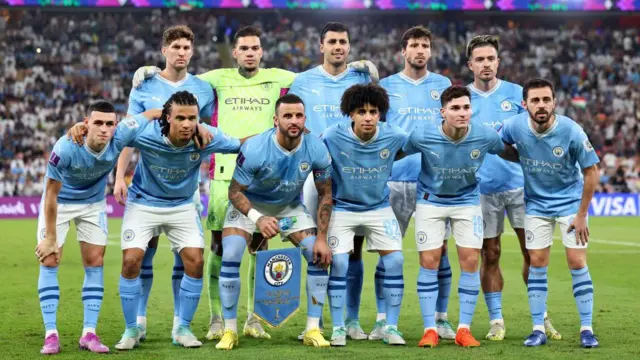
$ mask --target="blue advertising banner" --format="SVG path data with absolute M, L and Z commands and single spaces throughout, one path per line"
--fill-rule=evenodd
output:
M 272 327 L 279 327 L 295 314 L 300 304 L 300 289 L 302 265 L 300 248 L 289 248 L 263 251 L 256 252 L 256 261 L 254 314 Z

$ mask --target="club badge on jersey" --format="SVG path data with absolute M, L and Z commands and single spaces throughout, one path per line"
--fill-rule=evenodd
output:
M 256 252 L 256 267 L 254 295 L 254 314 L 272 327 L 280 327 L 294 315 L 300 306 L 300 289 L 302 265 L 300 248 L 281 249 L 260 251 Z

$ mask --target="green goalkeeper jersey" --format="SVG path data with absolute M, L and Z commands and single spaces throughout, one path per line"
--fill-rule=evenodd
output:
M 279 97 L 287 92 L 296 76 L 296 73 L 280 69 L 271 68 L 259 70 L 257 74 L 251 78 L 246 78 L 239 74 L 237 67 L 213 70 L 197 76 L 201 79 L 209 83 L 214 90 L 215 102 L 212 120 L 212 125 L 217 127 L 225 133 L 232 137 L 241 138 L 261 133 L 274 126 L 275 103 Z M 235 167 L 236 154 L 213 154 L 210 161 L 210 179 L 231 181 Z

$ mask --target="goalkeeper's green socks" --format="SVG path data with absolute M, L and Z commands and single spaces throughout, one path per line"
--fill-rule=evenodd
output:
M 208 257 L 207 264 L 207 275 L 209 279 L 208 288 L 210 311 L 211 316 L 222 316 L 220 295 L 219 290 L 219 280 L 220 272 L 222 264 L 222 256 L 217 256 L 214 252 L 210 252 Z

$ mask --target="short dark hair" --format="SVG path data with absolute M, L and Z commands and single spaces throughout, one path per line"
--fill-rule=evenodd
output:
M 246 26 L 241 28 L 234 34 L 233 41 L 234 48 L 237 44 L 239 39 L 243 37 L 247 37 L 254 36 L 260 38 L 261 38 L 262 34 L 262 31 L 258 28 L 254 26 Z
M 281 104 L 302 104 L 304 107 L 304 103 L 302 99 L 298 96 L 294 94 L 286 94 L 281 97 L 276 101 L 275 108 L 276 115 Z
M 169 46 L 173 42 L 180 39 L 185 38 L 193 44 L 195 37 L 193 32 L 188 26 L 184 25 L 176 25 L 178 26 L 173 26 L 166 29 L 163 34 L 163 46 Z
M 430 44 L 432 40 L 432 34 L 430 30 L 423 26 L 414 26 L 406 31 L 403 35 L 401 41 L 402 45 L 402 49 L 406 49 L 409 39 L 416 39 L 425 38 L 429 39 Z
M 339 22 L 328 22 L 323 28 L 321 32 L 320 42 L 323 43 L 324 39 L 325 39 L 326 33 L 331 31 L 334 32 L 342 33 L 346 32 L 348 40 L 350 41 L 350 34 L 348 28 L 343 24 Z
M 492 35 L 477 35 L 471 40 L 467 46 L 466 51 L 467 58 L 471 60 L 471 56 L 474 49 L 481 47 L 490 46 L 494 47 L 497 53 L 499 53 L 499 41 L 497 37 Z
M 524 100 L 527 101 L 528 93 L 530 89 L 536 89 L 549 87 L 551 90 L 553 98 L 555 98 L 555 92 L 554 85 L 549 81 L 545 79 L 539 78 L 529 79 L 523 86 L 523 91 L 522 95 Z
M 187 106 L 198 106 L 198 101 L 196 97 L 191 93 L 187 91 L 178 91 L 172 95 L 164 104 L 161 116 L 159 120 L 163 135 L 167 136 L 169 132 L 169 127 L 168 117 L 172 110 L 172 104 Z
M 106 113 L 114 113 L 116 112 L 115 108 L 113 104 L 105 100 L 99 100 L 97 101 L 92 103 L 88 106 L 87 111 L 87 116 L 89 117 L 93 111 L 96 111 Z
M 389 98 L 385 89 L 380 86 L 370 83 L 368 84 L 357 84 L 350 87 L 343 93 L 341 100 L 340 108 L 343 115 L 348 116 L 354 111 L 369 104 L 377 108 L 381 114 L 386 114 L 389 108 Z
M 466 97 L 472 98 L 470 92 L 468 88 L 463 86 L 453 85 L 446 89 L 441 95 L 441 104 L 444 109 L 448 103 L 457 98 Z

